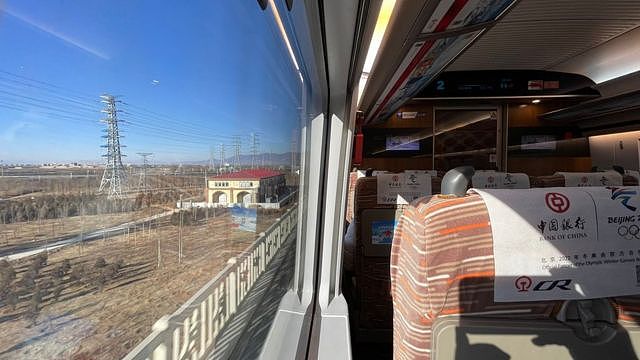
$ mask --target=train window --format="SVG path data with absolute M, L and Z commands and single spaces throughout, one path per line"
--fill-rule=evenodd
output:
M 264 11 L 253 1 L 197 1 L 185 6 L 179 1 L 156 3 L 6 1 L 0 9 L 0 53 L 9 55 L 0 58 L 0 321 L 0 358 L 42 358 L 143 359 L 162 353 L 188 358 L 194 354 L 241 358 L 257 358 L 284 293 L 293 286 L 299 214 L 304 211 L 306 189 L 300 185 L 309 141 L 301 138 L 309 121 L 322 112 L 313 59 L 298 44 L 310 44 L 304 3 L 297 3 L 289 12 L 282 1 L 269 1 Z

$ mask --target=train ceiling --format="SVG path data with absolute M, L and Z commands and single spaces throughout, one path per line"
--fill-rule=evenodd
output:
M 562 0 L 451 0 L 398 1 L 367 83 L 360 106 L 368 123 L 388 118 L 400 106 L 413 97 L 443 71 L 519 69 L 563 71 L 585 75 L 599 82 L 639 69 L 637 50 L 627 44 L 640 43 L 640 1 Z

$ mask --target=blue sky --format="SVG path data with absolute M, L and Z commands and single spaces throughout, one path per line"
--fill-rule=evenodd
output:
M 248 153 L 248 133 L 260 133 L 261 152 L 288 153 L 293 130 L 299 126 L 300 81 L 270 11 L 262 12 L 255 1 L 175 1 L 48 1 L 22 0 L 4 2 L 0 14 L 0 160 L 6 162 L 101 161 L 102 130 L 99 95 L 107 92 L 120 98 L 121 119 L 129 122 L 122 125 L 127 162 L 139 162 L 136 152 L 155 152 L 154 162 L 176 162 L 208 159 L 211 145 L 227 144 L 226 154 L 231 155 L 232 135 L 243 135 L 243 153 Z

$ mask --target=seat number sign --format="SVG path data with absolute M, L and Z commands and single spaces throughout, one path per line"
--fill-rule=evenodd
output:
M 495 269 L 494 298 L 496 302 L 584 299 L 640 294 L 640 187 L 609 186 L 605 187 L 562 188 L 543 188 L 524 190 L 469 190 L 480 195 L 487 206 L 492 230 Z

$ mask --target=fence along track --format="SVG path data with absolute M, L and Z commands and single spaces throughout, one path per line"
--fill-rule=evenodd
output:
M 204 286 L 174 313 L 159 320 L 152 326 L 152 333 L 130 352 L 124 359 L 133 360 L 202 359 L 211 351 L 218 335 L 224 327 L 236 313 L 240 304 L 252 288 L 259 276 L 263 274 L 279 249 L 286 239 L 295 229 L 298 211 L 297 206 L 290 209 L 239 256 L 230 259 L 226 267 Z

